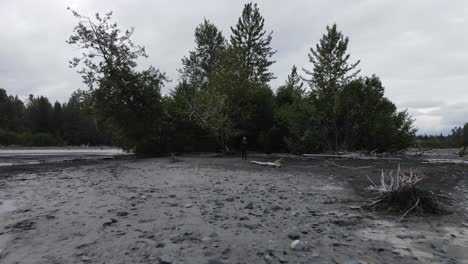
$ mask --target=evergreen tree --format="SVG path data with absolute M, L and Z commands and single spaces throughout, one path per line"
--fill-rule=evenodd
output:
M 186 81 L 195 89 L 205 90 L 210 80 L 221 65 L 223 53 L 226 47 L 226 42 L 220 30 L 212 23 L 206 19 L 195 30 L 195 41 L 196 45 L 195 50 L 189 52 L 189 56 L 182 59 L 183 68 L 178 71 L 181 73 L 182 80 Z
M 48 133 L 52 132 L 53 128 L 52 121 L 53 116 L 52 115 L 52 106 L 49 101 L 47 97 L 41 96 L 35 97 L 30 93 L 26 108 L 27 123 L 32 132 L 37 133 Z
M 294 64 L 291 70 L 291 71 L 291 72 L 288 76 L 286 81 L 286 85 L 292 87 L 296 90 L 301 91 L 302 87 L 303 87 L 303 83 L 301 79 L 301 78 L 297 72 L 297 68 Z
M 325 97 L 330 94 L 335 94 L 341 90 L 345 84 L 349 83 L 353 79 L 359 74 L 360 70 L 356 69 L 360 61 L 353 63 L 348 63 L 350 56 L 347 52 L 349 38 L 344 36 L 337 28 L 336 23 L 332 27 L 326 26 L 327 31 L 320 40 L 316 47 L 310 49 L 309 60 L 313 66 L 312 70 L 304 70 L 306 74 L 312 76 L 309 80 L 310 87 L 311 87 L 317 97 Z
M 327 26 L 327 31 L 320 40 L 316 47 L 310 49 L 309 60 L 313 66 L 312 70 L 308 70 L 304 69 L 305 73 L 310 76 L 309 83 L 311 90 L 312 99 L 317 110 L 321 121 L 321 132 L 322 136 L 328 143 L 328 148 L 336 151 L 339 147 L 338 137 L 337 110 L 339 106 L 339 94 L 345 85 L 355 78 L 360 71 L 357 67 L 360 61 L 350 64 L 348 62 L 350 56 L 347 52 L 349 39 L 342 34 L 337 28 L 336 23 L 331 27 Z
M 231 45 L 240 51 L 247 68 L 249 71 L 249 80 L 259 83 L 265 84 L 276 77 L 269 71 L 269 67 L 275 62 L 270 59 L 276 52 L 270 47 L 273 31 L 268 34 L 264 28 L 264 19 L 261 15 L 256 3 L 249 3 L 244 6 L 241 17 L 239 18 L 236 26 L 231 28 L 232 32 L 231 39 Z
M 298 75 L 296 66 L 293 65 L 291 72 L 288 76 L 285 85 L 278 88 L 276 94 L 276 102 L 279 107 L 283 105 L 293 103 L 303 97 L 306 91 L 301 87 L 303 87 L 303 83 L 299 75 Z

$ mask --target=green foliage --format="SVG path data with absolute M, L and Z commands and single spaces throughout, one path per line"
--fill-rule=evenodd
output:
M 81 63 L 84 67 L 78 71 L 92 92 L 93 108 L 102 123 L 111 130 L 115 143 L 126 149 L 134 149 L 137 154 L 148 155 L 155 155 L 165 152 L 162 136 L 162 106 L 160 90 L 166 80 L 166 76 L 151 66 L 148 70 L 136 71 L 138 57 L 147 57 L 144 47 L 135 45 L 131 40 L 133 29 L 122 32 L 116 23 L 111 22 L 111 12 L 102 17 L 97 13 L 94 19 L 80 15 L 72 10 L 74 16 L 81 20 L 74 30 L 74 34 L 69 38 L 68 43 L 84 50 L 83 57 L 73 59 L 70 63 L 70 67 L 78 67 Z
M 31 94 L 28 99 L 26 112 L 27 124 L 30 129 L 37 132 L 44 133 L 49 133 L 53 131 L 51 131 L 52 125 L 52 106 L 49 101 L 46 97 L 42 96 L 35 97 Z
M 223 57 L 223 54 L 226 48 L 226 41 L 220 30 L 213 24 L 209 20 L 205 19 L 203 23 L 198 26 L 195 30 L 195 40 L 196 46 L 194 50 L 189 52 L 189 56 L 182 59 L 183 68 L 179 70 L 182 79 L 191 84 L 192 88 L 203 90 L 207 88 L 208 84 L 221 65 Z
M 239 147 L 240 139 L 244 136 L 248 137 L 249 148 L 267 153 L 281 151 L 296 153 L 349 150 L 390 151 L 402 149 L 411 145 L 415 137 L 411 119 L 406 111 L 398 111 L 395 105 L 384 96 L 384 88 L 378 76 L 359 77 L 359 62 L 349 63 L 348 40 L 334 25 L 328 27 L 317 45 L 308 54 L 312 67 L 304 70 L 307 77 L 307 91 L 294 65 L 285 83 L 273 93 L 268 83 L 275 78 L 270 68 L 273 63 L 272 34 L 266 31 L 265 22 L 256 3 L 246 3 L 236 25 L 231 28 L 232 33 L 228 41 L 214 24 L 206 19 L 194 29 L 195 46 L 182 61 L 179 84 L 168 96 L 162 96 L 160 91 L 167 79 L 163 73 L 153 67 L 137 69 L 137 59 L 147 56 L 144 48 L 131 42 L 133 30 L 122 31 L 112 20 L 112 13 L 87 17 L 72 11 L 79 22 L 67 42 L 83 51 L 82 56 L 71 60 L 70 67 L 81 67 L 78 71 L 87 87 L 86 91 L 77 90 L 64 105 L 57 102 L 52 105 L 46 97 L 31 95 L 25 106 L 17 97 L 7 96 L 6 91 L 0 88 L 0 144 L 42 145 L 69 144 L 73 145 L 110 143 L 110 135 L 114 144 L 142 155 L 158 155 L 169 152 L 211 151 L 215 150 L 230 151 Z M 468 145 L 468 124 L 463 128 L 456 128 L 450 138 L 454 145 Z
M 468 123 L 465 123 L 463 127 L 463 133 L 462 140 L 461 145 L 466 146 L 468 146 Z
M 355 79 L 345 86 L 339 97 L 339 106 L 337 110 L 339 131 L 338 140 L 340 146 L 345 149 L 372 150 L 384 151 L 389 150 L 397 150 L 409 147 L 413 142 L 415 131 L 412 127 L 412 121 L 406 112 L 397 112 L 397 107 L 384 96 L 384 87 L 377 76 L 368 77 Z
M 350 64 L 348 62 L 350 55 L 346 53 L 349 39 L 342 34 L 337 28 L 336 23 L 331 27 L 327 26 L 327 31 L 320 40 L 316 47 L 310 49 L 309 60 L 313 66 L 312 70 L 304 70 L 306 74 L 310 76 L 308 82 L 312 91 L 311 98 L 316 108 L 320 124 L 320 131 L 328 145 L 327 149 L 336 150 L 341 147 L 338 142 L 338 115 L 337 110 L 339 106 L 339 94 L 342 92 L 344 85 L 348 84 L 352 79 L 356 77 L 360 70 L 356 69 L 360 61 Z
M 86 102 L 82 91 L 74 92 L 68 103 L 62 104 L 56 102 L 52 108 L 47 97 L 30 95 L 26 105 L 26 107 L 17 97 L 7 96 L 5 91 L 0 88 L 0 93 L 2 101 L 0 101 L 0 108 L 4 109 L 0 116 L 2 123 L 0 129 L 0 145 L 39 146 L 74 145 L 90 145 L 109 144 L 110 142 L 107 136 L 98 129 L 94 115 L 88 111 Z
M 242 56 L 242 61 L 248 69 L 248 80 L 258 83 L 265 84 L 274 78 L 273 73 L 269 72 L 269 67 L 276 61 L 272 61 L 271 58 L 276 52 L 270 46 L 272 38 L 272 31 L 268 35 L 264 27 L 264 19 L 260 13 L 259 9 L 256 3 L 247 3 L 244 7 L 242 13 L 235 27 L 231 27 L 232 32 L 231 39 L 231 45 L 240 52 L 239 56 Z
M 8 96 L 5 90 L 0 88 L 0 128 L 7 130 L 14 131 L 19 131 L 24 130 L 25 122 L 24 124 L 25 107 L 22 101 L 18 97 Z

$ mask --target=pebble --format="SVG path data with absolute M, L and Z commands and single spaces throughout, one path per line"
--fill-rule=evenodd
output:
M 173 258 L 170 256 L 165 254 L 163 255 L 159 258 L 159 263 L 162 264 L 172 264 L 173 262 Z
M 274 205 L 271 209 L 271 210 L 276 211 L 283 209 L 278 205 Z
M 296 240 L 300 238 L 300 233 L 296 231 L 292 231 L 288 233 L 288 237 L 291 239 Z
M 108 219 L 103 223 L 103 227 L 110 226 L 113 224 L 119 222 L 115 219 L 111 218 L 112 219 Z
M 253 202 L 249 202 L 244 208 L 245 209 L 253 209 Z
M 159 242 L 158 245 L 157 243 L 155 247 L 157 248 L 161 248 L 165 247 L 165 243 L 163 242 Z
M 292 249 L 296 251 L 304 251 L 306 247 L 304 243 L 302 241 L 298 240 L 294 240 L 291 244 L 290 246 L 291 248 Z

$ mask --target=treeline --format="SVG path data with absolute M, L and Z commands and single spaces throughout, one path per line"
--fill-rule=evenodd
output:
M 102 16 L 86 17 L 72 11 L 80 21 L 67 42 L 83 50 L 83 56 L 70 61 L 71 67 L 83 66 L 79 71 L 85 84 L 90 88 L 87 94 L 92 100 L 91 108 L 96 115 L 98 122 L 105 125 L 116 143 L 125 148 L 133 149 L 138 153 L 154 155 L 170 152 L 205 151 L 236 151 L 243 136 L 247 136 L 250 149 L 267 152 L 285 151 L 296 153 L 348 150 L 393 151 L 405 148 L 414 143 L 415 133 L 411 119 L 405 111 L 400 112 L 393 103 L 384 96 L 384 88 L 378 76 L 360 76 L 359 62 L 350 62 L 347 50 L 349 39 L 342 34 L 335 25 L 329 26 L 317 45 L 311 48 L 308 55 L 310 63 L 302 77 L 294 65 L 284 85 L 274 92 L 269 85 L 270 81 L 276 78 L 270 69 L 276 52 L 271 46 L 273 32 L 266 32 L 265 22 L 256 3 L 247 3 L 236 25 L 231 27 L 231 34 L 227 38 L 213 23 L 206 19 L 194 29 L 195 46 L 182 60 L 179 82 L 169 95 L 163 97 L 159 91 L 167 80 L 165 75 L 153 67 L 141 70 L 136 67 L 138 57 L 147 57 L 144 47 L 136 45 L 131 41 L 133 30 L 121 31 L 111 19 L 112 13 Z
M 93 145 L 110 144 L 109 137 L 99 132 L 95 118 L 85 110 L 82 93 L 78 91 L 73 94 L 67 103 L 62 104 L 56 101 L 52 106 L 47 97 L 30 95 L 25 104 L 16 96 L 8 95 L 4 89 L 0 89 L 0 145 L 43 146 L 72 145 Z
M 460 148 L 468 146 L 468 123 L 464 123 L 466 124 L 462 127 L 455 127 L 452 129 L 450 134 L 445 136 L 441 134 L 439 135 L 422 135 L 418 136 L 418 140 L 420 141 L 421 147 L 429 149 L 440 148 Z
M 359 62 L 349 62 L 350 56 L 347 51 L 349 39 L 342 34 L 335 25 L 327 27 L 324 35 L 308 54 L 310 64 L 301 74 L 293 64 L 286 82 L 274 92 L 269 85 L 270 81 L 276 78 L 270 69 L 276 53 L 271 46 L 273 32 L 266 32 L 265 22 L 256 3 L 247 3 L 227 38 L 213 23 L 206 19 L 194 29 L 195 47 L 182 60 L 179 82 L 169 95 L 162 96 L 160 90 L 167 80 L 166 76 L 154 67 L 146 69 L 137 68 L 137 59 L 147 56 L 144 47 L 136 45 L 130 40 L 134 30 L 121 31 L 111 19 L 112 13 L 87 17 L 71 11 L 80 20 L 67 42 L 83 50 L 83 56 L 70 61 L 70 67 L 81 67 L 78 71 L 89 89 L 81 94 L 89 100 L 87 108 L 101 128 L 109 132 L 115 144 L 125 148 L 135 150 L 138 154 L 155 155 L 171 152 L 210 151 L 215 150 L 229 152 L 237 149 L 243 136 L 247 137 L 250 149 L 267 152 L 286 151 L 296 153 L 347 150 L 392 151 L 406 148 L 414 142 L 415 134 L 411 119 L 405 111 L 399 112 L 395 105 L 384 96 L 384 88 L 378 76 L 360 76 Z M 68 132 L 63 132 L 56 138 L 65 138 Z M 47 130 L 51 135 L 57 132 Z

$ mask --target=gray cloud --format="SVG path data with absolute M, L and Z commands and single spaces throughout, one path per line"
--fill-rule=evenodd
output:
M 349 49 L 353 60 L 360 59 L 363 74 L 377 74 L 382 80 L 386 88 L 386 95 L 402 109 L 408 108 L 421 132 L 428 133 L 448 132 L 451 126 L 459 125 L 468 120 L 467 100 L 468 64 L 468 35 L 464 33 L 468 25 L 468 2 L 461 0 L 447 2 L 434 0 L 397 1 L 349 0 L 328 1 L 324 0 L 315 1 L 301 0 L 285 2 L 279 0 L 257 1 L 266 20 L 267 30 L 274 30 L 272 46 L 278 50 L 272 70 L 278 78 L 270 83 L 273 89 L 283 83 L 292 65 L 311 68 L 306 56 L 310 47 L 315 45 L 323 33 L 326 25 L 336 22 L 341 30 L 350 38 Z M 212 0 L 189 1 L 175 0 L 143 0 L 139 1 L 117 0 L 53 0 L 45 1 L 23 0 L 3 0 L 0 4 L 0 26 L 2 30 L 0 42 L 0 86 L 24 98 L 30 93 L 46 95 L 54 100 L 64 101 L 76 88 L 85 88 L 75 70 L 68 68 L 68 61 L 77 51 L 65 43 L 77 20 L 65 9 L 69 6 L 85 14 L 114 10 L 114 17 L 123 28 L 135 27 L 135 42 L 146 46 L 150 57 L 142 65 L 153 65 L 166 72 L 173 81 L 166 86 L 164 93 L 175 86 L 178 76 L 176 69 L 180 67 L 180 60 L 193 46 L 193 29 L 206 17 L 219 26 L 227 37 L 241 12 L 244 1 Z

